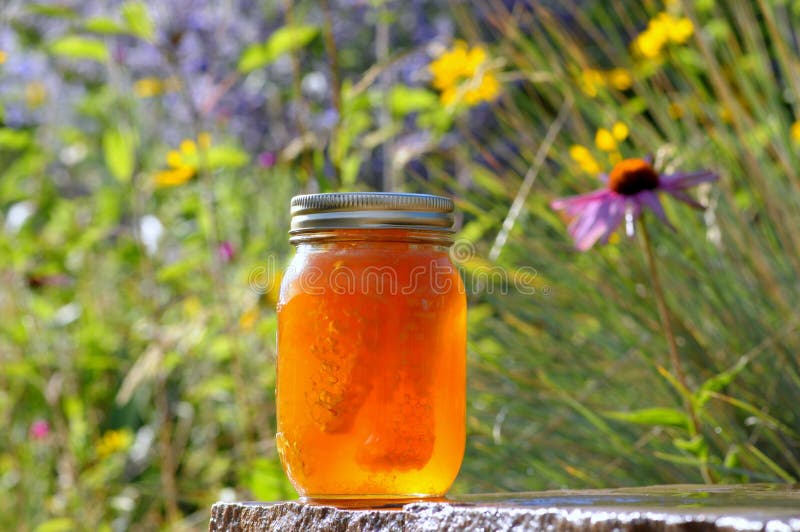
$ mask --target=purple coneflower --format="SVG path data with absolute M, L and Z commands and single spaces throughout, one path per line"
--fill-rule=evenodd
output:
M 658 192 L 665 192 L 677 199 L 697 208 L 703 208 L 700 204 L 691 198 L 685 190 L 702 183 L 718 180 L 718 176 L 712 172 L 707 170 L 686 173 L 660 174 L 655 170 L 649 160 L 633 158 L 623 160 L 616 164 L 610 174 L 601 176 L 607 187 L 587 194 L 554 200 L 551 204 L 552 209 L 565 211 L 567 215 L 574 218 L 569 227 L 569 232 L 575 241 L 576 248 L 583 251 L 590 248 L 598 241 L 604 244 L 625 219 L 630 230 L 634 220 L 640 216 L 645 208 L 651 210 L 659 220 L 671 227 L 658 196 Z

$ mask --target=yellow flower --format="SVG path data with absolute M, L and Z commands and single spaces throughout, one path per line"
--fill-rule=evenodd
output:
M 692 36 L 694 28 L 691 20 L 687 17 L 683 17 L 678 19 L 674 19 L 668 29 L 669 40 L 674 43 L 679 44 L 684 44 Z
M 694 30 L 693 24 L 688 17 L 676 17 L 666 12 L 662 12 L 649 21 L 647 28 L 636 37 L 633 43 L 633 50 L 645 58 L 652 59 L 658 57 L 663 49 L 668 43 L 683 44 L 690 38 Z
M 103 458 L 115 453 L 126 450 L 128 449 L 132 442 L 132 436 L 129 430 L 123 429 L 121 430 L 112 430 L 106 431 L 96 445 L 96 451 L 99 457 Z
M 595 143 L 600 150 L 608 152 L 614 152 L 617 148 L 617 143 L 623 141 L 628 137 L 629 131 L 628 126 L 619 121 L 614 123 L 611 129 L 601 128 L 596 132 Z
M 610 152 L 616 150 L 617 146 L 617 142 L 612 132 L 605 128 L 601 128 L 597 130 L 595 137 L 595 143 L 598 148 L 603 151 Z
M 4 64 L 6 62 L 7 58 L 7 53 L 2 50 L 0 50 L 0 64 Z
M 590 174 L 599 174 L 601 170 L 600 166 L 595 159 L 590 151 L 585 147 L 581 145 L 574 145 L 569 148 L 569 153 L 571 158 L 576 161 L 583 171 Z
M 791 139 L 796 143 L 800 144 L 800 120 L 795 122 L 791 125 L 790 132 Z
M 452 49 L 443 53 L 429 65 L 429 70 L 433 77 L 432 82 L 433 87 L 440 91 L 440 101 L 447 106 L 463 101 L 468 105 L 475 105 L 483 101 L 491 101 L 499 94 L 501 87 L 499 81 L 493 73 L 485 71 L 488 67 L 488 56 L 486 50 L 479 46 L 469 48 L 467 44 L 457 40 Z
M 578 85 L 581 91 L 590 97 L 596 97 L 600 90 L 610 85 L 616 89 L 622 91 L 629 89 L 633 83 L 633 79 L 631 74 L 626 68 L 615 68 L 605 71 L 589 68 L 581 69 L 578 79 Z
M 162 93 L 171 92 L 177 90 L 180 86 L 180 81 L 173 77 L 163 79 L 151 77 L 147 77 L 136 81 L 133 86 L 133 90 L 136 95 L 141 98 L 148 98 L 156 96 Z
M 183 159 L 180 152 L 176 150 L 170 150 L 167 155 L 167 159 L 166 160 L 169 167 L 174 168 L 178 168 L 184 166 Z
M 197 152 L 197 145 L 193 140 L 189 139 L 184 139 L 180 144 L 180 149 L 181 153 L 190 156 L 194 156 Z
M 633 79 L 629 71 L 623 68 L 615 68 L 607 72 L 607 77 L 610 84 L 616 89 L 622 91 L 629 89 L 633 84 Z
M 612 134 L 614 138 L 618 141 L 623 141 L 628 137 L 629 131 L 627 125 L 623 123 L 618 121 L 613 124 L 612 129 Z
M 605 87 L 606 81 L 604 74 L 598 70 L 589 68 L 581 71 L 579 82 L 580 89 L 587 95 L 594 98 L 598 93 L 598 89 Z
M 186 166 L 178 168 L 170 169 L 161 171 L 155 174 L 154 179 L 156 187 L 163 188 L 182 185 L 190 180 L 194 176 L 195 172 L 193 168 Z
M 161 188 L 177 186 L 184 184 L 194 177 L 198 168 L 198 159 L 197 154 L 199 145 L 201 150 L 208 150 L 211 146 L 211 135 L 207 132 L 202 132 L 198 136 L 197 142 L 191 139 L 185 139 L 181 141 L 178 150 L 170 150 L 166 157 L 167 169 L 157 172 L 154 177 L 156 187 Z

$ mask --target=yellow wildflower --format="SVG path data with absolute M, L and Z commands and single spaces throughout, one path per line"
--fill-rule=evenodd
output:
M 197 152 L 197 146 L 194 140 L 188 139 L 183 139 L 180 144 L 180 150 L 183 154 L 191 156 L 195 155 Z
M 584 172 L 591 174 L 599 174 L 601 169 L 591 152 L 585 146 L 579 145 L 574 145 L 569 148 L 570 156 L 581 168 Z
M 180 87 L 180 81 L 173 77 L 163 79 L 152 77 L 147 77 L 136 81 L 133 86 L 133 90 L 136 95 L 141 98 L 148 98 L 156 96 L 163 93 L 172 92 L 176 90 Z
M 7 58 L 7 53 L 2 50 L 0 50 L 0 64 L 4 64 L 6 62 Z
M 622 91 L 629 89 L 633 84 L 633 79 L 629 71 L 623 68 L 615 68 L 607 72 L 607 77 L 610 84 L 616 89 Z
M 184 165 L 182 156 L 180 152 L 176 150 L 170 150 L 167 155 L 166 161 L 169 167 L 174 168 L 178 168 Z
M 678 44 L 682 44 L 688 41 L 691 36 L 692 36 L 694 29 L 691 19 L 685 17 L 677 19 L 673 19 L 673 21 L 668 27 L 669 40 L 674 43 Z
M 594 98 L 598 93 L 598 89 L 605 87 L 606 80 L 604 74 L 598 70 L 590 68 L 581 71 L 579 82 L 580 89 L 587 95 Z
M 796 143 L 800 144 L 800 120 L 796 121 L 791 125 L 790 132 L 791 139 Z
M 608 152 L 614 151 L 617 147 L 617 143 L 611 131 L 605 128 L 601 128 L 597 130 L 595 137 L 595 144 L 600 150 Z
M 614 123 L 612 127 L 612 134 L 614 138 L 618 141 L 622 141 L 627 138 L 629 133 L 629 129 L 627 125 L 623 123 L 618 121 L 619 122 Z
M 683 44 L 690 38 L 694 30 L 693 24 L 688 17 L 676 17 L 666 12 L 661 12 L 649 21 L 647 28 L 636 37 L 633 43 L 633 50 L 645 58 L 652 59 L 658 57 L 665 46 L 670 43 Z
M 128 449 L 132 442 L 132 436 L 129 430 L 123 429 L 121 430 L 112 430 L 106 431 L 96 445 L 96 451 L 99 457 L 103 458 L 120 451 L 124 451 Z
M 435 60 L 430 63 L 429 70 L 433 77 L 432 83 L 433 87 L 440 91 L 440 101 L 448 106 L 462 101 L 468 105 L 472 106 L 484 101 L 490 101 L 496 98 L 501 88 L 499 81 L 493 73 L 486 71 L 488 67 L 488 55 L 484 48 L 477 46 L 470 48 L 465 42 L 459 41 L 454 44 L 452 49 L 443 53 Z
M 602 151 L 611 152 L 616 151 L 617 147 L 617 143 L 626 139 L 629 132 L 628 128 L 623 122 L 616 122 L 611 129 L 601 128 L 596 132 L 595 141 L 596 146 Z
M 622 91 L 629 89 L 633 83 L 633 79 L 631 74 L 626 68 L 615 68 L 605 71 L 592 68 L 581 69 L 578 79 L 578 85 L 581 91 L 590 97 L 596 97 L 600 90 L 610 85 L 616 89 Z
M 155 185 L 160 188 L 182 185 L 190 180 L 196 174 L 198 167 L 198 159 L 197 154 L 199 145 L 202 150 L 208 150 L 211 145 L 211 138 L 210 133 L 204 132 L 198 136 L 197 142 L 191 139 L 185 139 L 181 141 L 178 150 L 171 150 L 167 153 L 166 160 L 168 168 L 155 174 L 154 179 Z

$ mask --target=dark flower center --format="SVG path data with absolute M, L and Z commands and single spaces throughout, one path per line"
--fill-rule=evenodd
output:
M 652 190 L 658 188 L 659 184 L 659 176 L 650 163 L 643 159 L 625 159 L 615 165 L 610 174 L 608 185 L 610 189 L 619 194 L 626 195 L 634 195 L 645 190 Z

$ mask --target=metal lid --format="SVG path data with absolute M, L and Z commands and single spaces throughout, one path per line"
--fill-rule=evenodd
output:
M 452 232 L 454 204 L 452 200 L 445 197 L 422 194 L 354 192 L 352 193 L 327 193 L 296 196 L 291 201 L 291 225 L 290 234 L 294 235 L 314 231 L 330 229 L 360 229 L 364 228 L 377 229 L 389 228 L 410 229 Z

